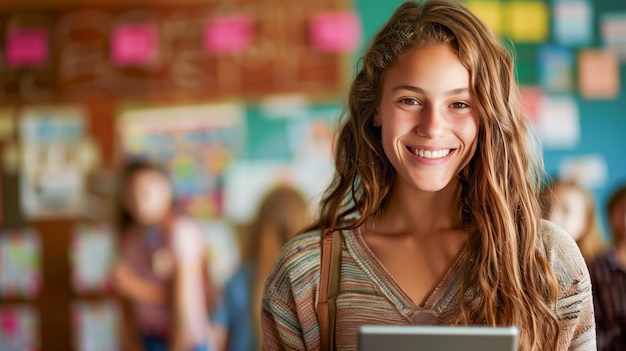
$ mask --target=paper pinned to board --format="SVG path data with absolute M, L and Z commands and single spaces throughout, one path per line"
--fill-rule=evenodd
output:
M 553 24 L 555 41 L 563 45 L 574 46 L 585 46 L 590 45 L 593 41 L 593 10 L 592 6 L 588 0 L 556 0 L 553 6 Z
M 254 28 L 254 19 L 249 15 L 245 13 L 233 13 L 229 14 L 216 15 L 207 20 L 204 26 L 204 43 L 203 41 L 204 49 L 207 53 L 222 54 L 228 54 L 245 52 L 253 46 L 254 40 L 253 30 Z
M 111 35 L 111 58 L 114 63 L 119 66 L 150 66 L 157 63 L 159 56 L 159 30 L 155 23 L 130 23 L 126 24 L 121 24 L 114 28 Z
M 4 350 L 40 350 L 40 320 L 36 305 L 23 303 L 15 303 L 13 304 L 4 304 L 0 308 L 0 344 Z
M 579 109 L 575 99 L 569 96 L 544 96 L 541 107 L 540 119 L 537 124 L 536 127 L 543 146 L 549 149 L 571 149 L 577 146 L 580 140 L 580 124 Z
M 466 3 L 467 7 L 483 21 L 497 36 L 502 36 L 503 32 L 503 6 L 500 1 L 492 0 L 471 0 Z
M 543 92 L 541 88 L 530 86 L 519 86 L 520 94 L 520 100 L 523 110 L 527 117 L 533 124 L 537 125 L 541 118 Z
M 349 52 L 354 50 L 358 47 L 362 40 L 361 20 L 357 13 L 353 11 L 337 11 L 335 12 L 320 12 L 315 14 L 311 17 L 309 26 L 310 32 L 310 36 L 312 44 L 321 51 L 330 52 Z
M 590 49 L 586 50 L 582 50 L 579 55 L 579 89 L 582 96 L 588 99 L 612 99 L 618 97 L 620 90 L 620 75 L 619 60 L 616 54 L 607 50 L 597 50 Z
M 550 18 L 547 4 L 542 1 L 513 1 L 507 4 L 507 22 L 509 26 L 507 32 L 510 37 L 515 41 L 522 42 L 542 42 L 547 41 L 549 34 L 549 22 Z
M 41 264 L 42 245 L 39 233 L 32 229 L 28 228 L 17 230 L 3 230 L 0 234 L 0 296 L 13 298 L 18 297 L 35 298 L 39 293 L 42 285 Z
M 601 38 L 605 49 L 615 52 L 620 60 L 621 62 L 626 62 L 626 11 L 624 12 L 614 12 L 603 14 L 600 19 Z
M 572 50 L 564 46 L 552 45 L 542 45 L 539 50 L 538 55 L 538 74 L 542 86 L 547 92 L 560 93 L 564 93 L 572 91 L 574 86 L 574 56 Z
M 118 302 L 112 299 L 96 301 L 80 300 L 72 302 L 71 307 L 73 342 L 74 349 L 78 351 L 103 350 L 119 350 L 121 345 L 121 331 L 119 327 L 122 317 L 122 312 Z
M 47 31 L 43 28 L 31 27 L 33 28 L 21 28 L 12 30 L 6 34 L 5 55 L 6 62 L 9 67 L 39 67 L 45 65 L 49 57 L 49 40 Z

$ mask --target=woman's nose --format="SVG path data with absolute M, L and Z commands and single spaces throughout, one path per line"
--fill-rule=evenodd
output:
M 416 129 L 418 135 L 421 136 L 431 138 L 436 138 L 443 135 L 445 128 L 445 122 L 443 119 L 442 111 L 438 108 L 433 106 L 425 106 L 419 113 L 418 123 Z

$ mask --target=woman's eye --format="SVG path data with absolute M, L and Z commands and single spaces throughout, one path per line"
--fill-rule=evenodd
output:
M 419 104 L 418 100 L 417 100 L 413 98 L 404 98 L 399 101 L 407 105 L 417 105 Z
M 455 102 L 450 105 L 454 108 L 461 109 L 468 108 L 469 106 L 469 105 L 463 102 Z

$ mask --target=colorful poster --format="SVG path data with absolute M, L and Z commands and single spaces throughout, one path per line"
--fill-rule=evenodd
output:
M 70 248 L 70 259 L 72 271 L 72 283 L 75 290 L 80 293 L 93 292 L 104 293 L 110 291 L 109 275 L 111 266 L 115 257 L 115 241 L 114 234 L 111 227 L 105 224 L 94 224 L 80 223 L 75 226 Z
M 9 297 L 18 297 L 33 298 L 38 294 L 41 288 L 41 241 L 38 233 L 31 229 L 25 229 L 21 230 L 5 230 L 0 233 L 0 296 Z
M 556 0 L 553 5 L 553 25 L 554 35 L 556 42 L 562 45 L 573 46 L 586 46 L 591 45 L 593 38 L 593 32 L 592 28 L 593 20 L 593 11 L 592 4 L 587 0 Z
M 118 351 L 121 349 L 120 336 L 120 331 L 121 313 L 120 308 L 115 300 L 102 300 L 104 301 L 92 302 L 80 301 L 72 303 L 71 312 L 73 323 L 73 337 L 75 350 L 80 351 Z
M 14 305 L 7 305 L 0 307 L 0 349 L 3 351 L 35 351 L 40 350 L 39 333 L 39 316 L 34 306 L 25 304 L 16 304 Z
M 86 112 L 81 106 L 73 105 L 49 106 L 27 107 L 21 111 L 19 130 L 20 134 L 22 159 L 21 168 L 20 191 L 22 211 L 27 218 L 73 217 L 81 213 L 84 205 L 85 187 L 85 177 L 94 169 L 96 157 L 85 157 L 85 149 L 89 149 L 91 144 L 86 136 Z
M 223 192 L 224 172 L 229 163 L 241 152 L 245 138 L 245 111 L 243 106 L 231 103 L 139 108 L 130 109 L 121 113 L 118 123 L 122 158 L 143 158 L 155 161 L 168 170 L 173 181 L 175 197 L 179 205 L 190 214 L 202 219 L 213 219 L 221 217 L 223 210 Z

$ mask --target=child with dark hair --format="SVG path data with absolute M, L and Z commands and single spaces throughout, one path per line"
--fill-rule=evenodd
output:
M 609 252 L 594 259 L 589 265 L 589 269 L 592 280 L 593 288 L 597 335 L 598 351 L 611 351 L 626 350 L 626 183 L 613 191 L 608 201 L 606 211 L 612 238 L 612 248 Z
M 206 351 L 211 345 L 208 314 L 214 295 L 206 264 L 204 236 L 202 230 L 192 218 L 175 209 L 173 188 L 166 172 L 156 165 L 146 162 L 137 161 L 126 164 L 122 172 L 119 196 L 119 257 L 112 274 L 113 287 L 124 302 L 126 328 L 124 328 L 126 349 L 140 349 L 148 351 L 168 350 L 185 351 Z

